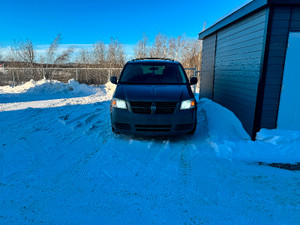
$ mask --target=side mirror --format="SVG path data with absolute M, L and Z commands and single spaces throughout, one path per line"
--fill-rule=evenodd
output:
M 114 76 L 110 78 L 110 82 L 114 84 L 117 84 L 117 78 L 118 77 Z
M 197 77 L 191 77 L 190 81 L 190 85 L 193 85 L 197 83 L 198 81 Z

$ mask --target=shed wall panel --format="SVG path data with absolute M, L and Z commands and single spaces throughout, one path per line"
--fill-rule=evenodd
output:
M 202 55 L 202 63 L 200 81 L 200 97 L 203 98 L 207 98 L 212 99 L 214 70 L 215 68 L 215 52 L 216 38 L 216 34 L 215 34 L 208 37 L 203 40 Z
M 294 31 L 300 31 L 300 7 L 290 7 L 276 6 L 273 11 L 272 28 L 271 35 L 270 39 L 268 57 L 268 61 L 266 73 L 266 80 L 264 92 L 263 106 L 262 111 L 261 121 L 260 128 L 266 128 L 273 129 L 277 127 L 277 119 L 278 111 L 282 82 L 285 61 L 286 49 L 288 42 L 288 36 L 289 32 Z
M 217 41 L 215 67 L 214 89 L 213 100 L 231 110 L 241 121 L 245 129 L 250 135 L 252 134 L 256 105 L 257 91 L 261 68 L 264 46 L 268 10 L 264 9 L 234 24 L 219 31 L 217 35 Z

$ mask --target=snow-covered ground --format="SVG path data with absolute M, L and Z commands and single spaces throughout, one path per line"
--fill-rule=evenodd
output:
M 17 87 L 0 87 L 0 224 L 191 224 L 300 224 L 300 171 L 290 171 L 267 166 L 258 165 L 258 162 L 271 163 L 277 162 L 288 163 L 300 162 L 300 133 L 295 131 L 263 130 L 258 134 L 258 141 L 252 142 L 233 113 L 209 100 L 203 99 L 198 102 L 198 126 L 195 135 L 164 139 L 143 139 L 120 135 L 114 135 L 111 131 L 109 113 L 109 102 L 115 87 L 110 84 L 99 87 L 93 87 L 71 81 L 67 84 L 44 80 L 37 82 L 32 81 Z

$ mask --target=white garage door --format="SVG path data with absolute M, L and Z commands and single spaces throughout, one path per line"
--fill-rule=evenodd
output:
M 300 130 L 300 32 L 291 32 L 289 35 L 289 44 L 287 50 L 284 71 L 282 87 L 279 107 L 277 127 L 281 129 L 296 129 Z

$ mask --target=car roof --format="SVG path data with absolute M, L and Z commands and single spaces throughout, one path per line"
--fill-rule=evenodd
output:
M 142 58 L 140 59 L 134 59 L 128 62 L 128 63 L 133 64 L 148 63 L 152 63 L 167 64 L 165 63 L 170 64 L 181 64 L 177 61 L 171 60 L 172 59 L 156 58 Z

